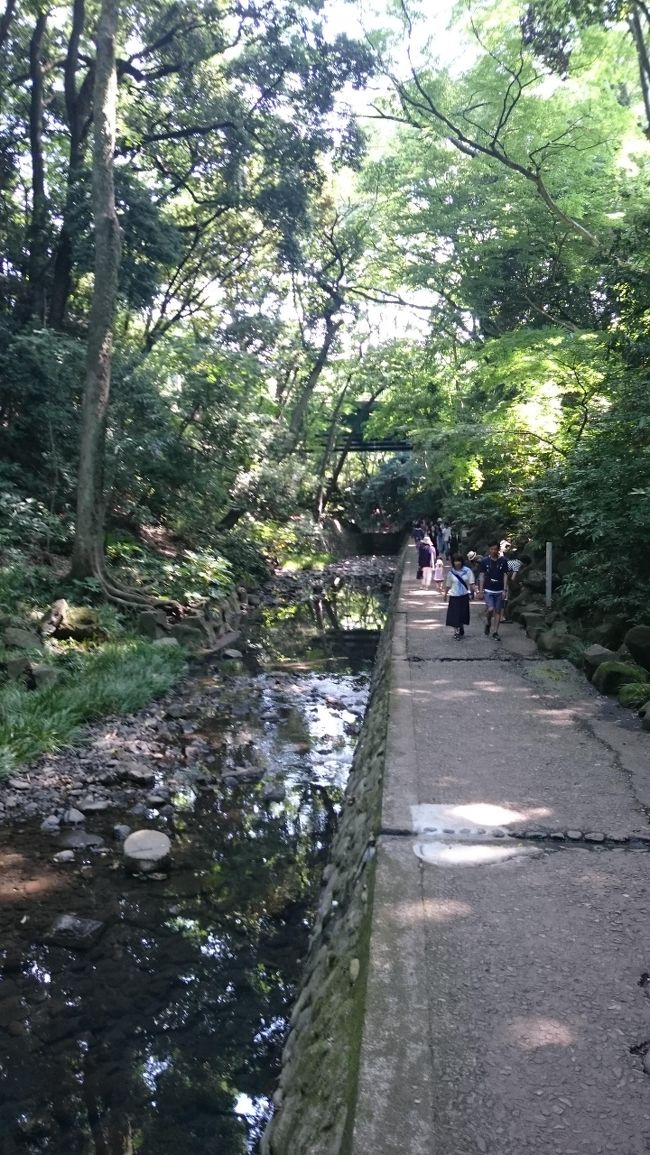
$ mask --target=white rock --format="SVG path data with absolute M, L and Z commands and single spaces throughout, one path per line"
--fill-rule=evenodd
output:
M 63 850 L 54 855 L 52 861 L 58 864 L 70 863 L 75 860 L 75 855 L 73 850 Z
M 138 830 L 129 835 L 124 842 L 123 849 L 127 869 L 133 871 L 147 873 L 156 871 L 167 864 L 171 850 L 171 842 L 167 834 L 154 830 Z

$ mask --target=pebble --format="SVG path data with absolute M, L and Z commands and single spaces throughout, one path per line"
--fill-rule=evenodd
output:
M 114 825 L 113 830 L 113 836 L 116 841 L 123 841 L 128 837 L 131 832 L 131 827 L 125 824 L 118 824 L 120 823 Z
M 55 815 L 50 815 L 44 819 L 40 826 L 41 831 L 46 832 L 58 832 L 60 827 L 61 819 Z
M 74 850 L 63 850 L 54 855 L 52 861 L 58 864 L 62 864 L 74 862 L 75 858 Z
M 604 833 L 598 832 L 589 832 L 584 835 L 585 840 L 589 842 L 596 843 L 605 842 L 605 837 Z
M 567 838 L 574 841 L 581 840 L 583 836 L 581 831 L 577 830 L 569 830 L 565 833 Z

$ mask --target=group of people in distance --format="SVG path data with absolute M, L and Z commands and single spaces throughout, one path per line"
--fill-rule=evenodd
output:
M 422 520 L 413 527 L 413 536 L 418 552 L 418 566 L 417 577 L 422 580 L 423 588 L 429 588 L 434 584 L 447 603 L 446 625 L 454 629 L 454 638 L 460 641 L 465 635 L 465 628 L 470 622 L 470 603 L 477 595 L 485 604 L 484 634 L 499 639 L 499 626 L 505 617 L 510 583 L 523 567 L 525 559 L 518 559 L 509 542 L 496 540 L 491 543 L 485 556 L 469 550 L 466 560 L 458 547 L 458 540 L 451 529 L 439 519 L 428 525 Z M 445 574 L 445 560 L 450 561 L 450 567 Z

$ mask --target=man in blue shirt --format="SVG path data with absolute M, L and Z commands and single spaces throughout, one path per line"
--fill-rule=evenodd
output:
M 504 595 L 507 590 L 508 576 L 508 564 L 505 557 L 499 555 L 499 541 L 490 543 L 488 554 L 480 563 L 480 593 L 484 598 L 486 606 L 486 616 L 485 635 L 489 635 L 492 624 L 494 624 L 493 636 L 499 640 L 499 627 L 503 607 Z

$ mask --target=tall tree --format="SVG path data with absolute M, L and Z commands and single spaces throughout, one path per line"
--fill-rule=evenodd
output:
M 116 41 L 118 23 L 118 0 L 103 0 L 97 34 L 94 98 L 93 190 L 93 210 L 95 245 L 95 273 L 88 331 L 86 376 L 83 399 L 81 444 L 78 480 L 76 534 L 72 559 L 72 574 L 78 578 L 94 576 L 104 580 L 104 512 L 103 469 L 106 425 L 111 381 L 113 328 L 116 305 L 121 242 L 121 232 L 115 206 L 114 159 L 117 107 Z

